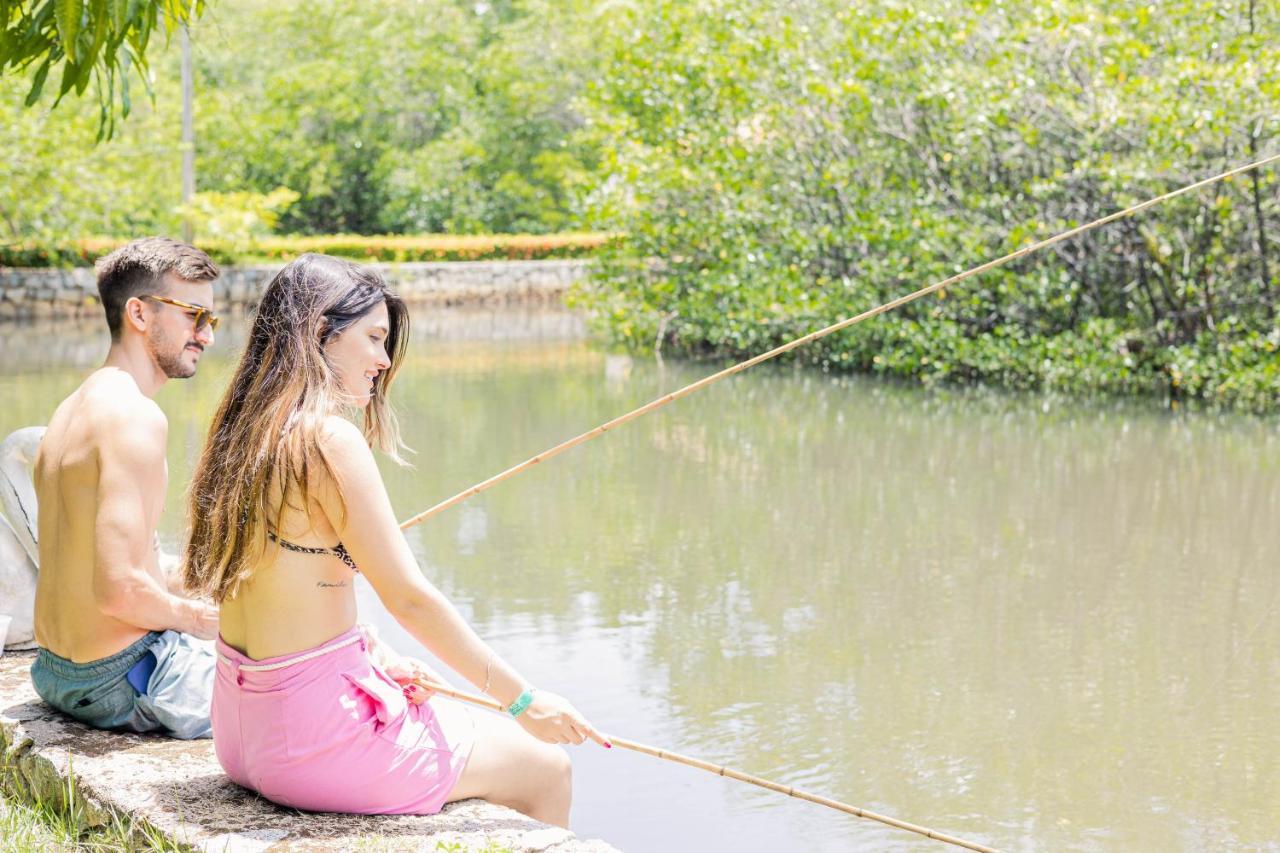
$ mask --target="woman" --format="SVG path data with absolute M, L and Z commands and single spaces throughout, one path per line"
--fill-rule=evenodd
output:
M 316 811 L 432 814 L 451 801 L 475 797 L 510 806 L 540 820 L 567 827 L 571 794 L 569 760 L 554 744 L 605 740 L 566 700 L 537 690 L 483 643 L 441 593 L 423 577 L 394 516 L 369 445 L 398 457 L 401 446 L 387 395 L 408 343 L 407 308 L 371 270 L 334 258 L 307 253 L 281 270 L 264 293 L 244 354 L 215 417 L 190 491 L 191 534 L 184 563 L 187 586 L 220 604 L 219 657 L 212 711 L 216 754 L 231 779 L 282 805 Z M 358 625 L 353 580 L 361 572 L 399 623 L 435 655 L 507 708 L 514 721 L 436 699 L 410 683 L 416 677 L 440 680 L 420 662 L 397 657 Z M 363 430 L 342 415 L 363 408 Z

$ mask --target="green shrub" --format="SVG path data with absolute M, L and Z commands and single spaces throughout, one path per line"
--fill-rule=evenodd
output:
M 632 347 L 739 358 L 848 317 L 1032 242 L 1270 153 L 1280 141 L 1280 42 L 1263 36 L 1280 24 L 1277 7 L 1213 5 L 1177 0 L 1155 8 L 1138 1 L 1053 0 L 1045 5 L 951 0 L 856 4 L 827 0 L 782 5 L 768 0 L 640 0 L 616 7 L 601 29 L 605 58 L 585 100 L 604 158 L 593 193 L 595 228 L 627 233 L 627 242 L 603 250 L 598 273 L 578 297 L 614 339 Z M 1166 394 L 1258 409 L 1276 406 L 1275 317 L 1280 312 L 1279 171 L 1273 166 L 1177 199 L 1033 255 L 796 352 L 793 357 L 832 369 L 869 371 L 922 380 Z
M 544 235 L 439 235 L 393 236 L 331 235 L 290 237 L 266 237 L 253 241 L 197 240 L 197 244 L 220 264 L 278 263 L 306 252 L 329 254 L 363 262 L 475 261 L 484 260 L 530 260 L 589 257 L 616 240 L 616 236 L 599 233 L 567 233 Z M 0 246 L 0 267 L 25 267 L 86 266 L 128 241 L 123 238 L 91 238 L 67 243 L 22 243 Z

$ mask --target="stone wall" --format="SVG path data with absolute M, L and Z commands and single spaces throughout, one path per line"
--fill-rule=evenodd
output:
M 401 297 L 414 304 L 545 304 L 559 301 L 569 286 L 583 276 L 587 262 L 582 260 L 374 264 Z M 0 268 L 0 320 L 54 317 L 97 316 L 99 311 L 95 272 L 90 268 L 56 269 Z M 215 285 L 218 311 L 251 308 L 280 266 L 226 267 Z

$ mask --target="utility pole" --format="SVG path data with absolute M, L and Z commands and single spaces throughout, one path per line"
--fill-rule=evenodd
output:
M 182 162 L 181 199 L 184 208 L 191 203 L 195 190 L 193 109 L 193 81 L 189 27 L 188 23 L 182 23 L 181 30 L 182 141 L 181 145 L 183 157 Z M 183 240 L 190 244 L 194 238 L 193 228 L 190 213 L 183 216 Z

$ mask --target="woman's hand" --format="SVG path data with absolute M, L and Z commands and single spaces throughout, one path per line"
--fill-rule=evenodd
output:
M 421 660 L 400 655 L 386 643 L 382 642 L 373 626 L 362 623 L 361 627 L 369 643 L 369 653 L 376 665 L 403 688 L 406 697 L 415 704 L 420 705 L 429 700 L 435 692 L 422 686 L 418 681 L 443 684 L 448 683 L 438 672 Z
M 544 742 L 562 744 L 581 744 L 588 738 L 610 749 L 612 745 L 564 698 L 556 694 L 543 691 L 535 691 L 533 701 L 516 720 L 527 732 Z
M 437 671 L 419 659 L 407 657 L 399 657 L 383 666 L 388 675 L 405 689 L 405 695 L 416 704 L 424 704 L 435 692 L 418 682 L 446 684 L 446 680 Z

